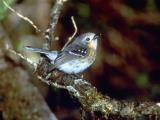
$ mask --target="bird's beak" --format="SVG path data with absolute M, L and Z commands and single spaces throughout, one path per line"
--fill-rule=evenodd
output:
M 98 41 L 100 38 L 101 37 L 97 34 L 96 34 L 93 39 L 93 40 L 97 39 Z

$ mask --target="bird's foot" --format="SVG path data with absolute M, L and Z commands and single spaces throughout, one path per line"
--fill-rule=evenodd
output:
M 74 77 L 80 79 L 78 78 L 82 78 L 82 75 L 78 74 L 73 74 Z

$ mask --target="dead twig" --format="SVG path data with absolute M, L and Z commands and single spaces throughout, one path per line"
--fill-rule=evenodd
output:
M 7 49 L 8 51 L 18 56 L 22 59 L 24 60 L 31 65 L 36 69 L 37 67 L 37 63 L 35 63 L 31 60 L 20 53 L 18 53 L 15 51 L 11 49 Z
M 55 30 L 56 26 L 61 12 L 64 2 L 66 2 L 66 0 L 56 0 L 56 1 L 52 9 L 51 13 L 50 17 L 51 15 L 50 21 L 48 27 L 45 32 L 45 43 L 43 47 L 45 49 L 50 50 L 52 41 L 52 40 L 56 39 L 54 38 Z
M 76 23 L 73 16 L 71 18 L 74 29 L 74 34 L 73 32 L 72 36 L 69 37 L 68 40 L 64 46 L 61 51 L 63 51 L 65 47 L 69 44 L 76 34 L 78 30 L 77 27 Z
M 17 15 L 17 16 L 31 24 L 33 27 L 37 32 L 41 32 L 41 30 L 34 24 L 32 20 L 29 19 L 29 18 L 22 15 L 16 11 L 5 2 L 5 0 L 2 0 L 3 4 L 10 10 Z

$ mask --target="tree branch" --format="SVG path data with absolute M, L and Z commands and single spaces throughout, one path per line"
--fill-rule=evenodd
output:
M 50 21 L 48 27 L 45 32 L 45 41 L 46 39 L 45 43 L 46 42 L 43 47 L 45 49 L 50 50 L 52 41 L 52 40 L 56 39 L 54 37 L 56 25 L 58 21 L 62 8 L 65 1 L 66 0 L 56 0 L 56 1 L 52 9 L 51 13 L 50 17 L 51 15 Z
M 17 56 L 26 60 L 26 58 L 12 50 L 7 51 L 4 49 L 8 49 L 7 50 L 12 48 L 12 45 L 8 36 L 3 28 L 1 24 L 0 25 L 0 43 L 1 47 L 0 52 L 0 97 L 0 115 L 1 113 L 0 119 L 7 119 L 5 120 L 13 119 L 20 120 L 24 119 L 28 119 L 41 120 L 39 119 L 48 120 L 57 120 L 57 119 L 53 112 L 51 111 L 41 95 L 36 87 L 30 82 L 31 76 L 24 68 L 24 66 L 21 62 Z M 35 67 L 32 63 L 28 61 L 28 58 L 27 61 L 28 62 Z
M 73 16 L 71 18 L 74 29 L 74 34 L 73 32 L 72 36 L 69 37 L 68 40 L 64 46 L 61 51 L 65 50 L 64 49 L 71 41 L 75 36 L 78 30 L 77 27 L 76 23 Z
M 5 0 L 2 0 L 3 4 L 10 10 L 14 13 L 19 17 L 25 21 L 27 21 L 30 25 L 31 23 L 32 27 L 37 31 L 35 32 L 41 32 L 41 30 L 34 24 L 32 20 L 29 19 L 29 18 L 22 15 L 16 11 L 5 2 Z
M 132 119 L 144 118 L 151 119 L 160 119 L 160 103 L 143 101 L 145 102 L 133 101 L 120 101 L 113 99 L 106 95 L 105 96 L 98 92 L 96 88 L 93 86 L 86 80 L 82 78 L 78 78 L 77 76 L 73 75 L 68 75 L 63 73 L 56 70 L 46 79 L 45 80 L 45 75 L 47 70 L 50 66 L 53 66 L 49 63 L 44 61 L 37 67 L 39 67 L 37 73 L 39 76 L 43 76 L 43 82 L 44 82 L 55 87 L 60 88 L 66 89 L 70 94 L 72 96 L 78 100 L 84 110 L 93 114 L 95 119 L 97 117 L 109 119 L 113 118 L 116 119 L 125 119 L 123 118 Z M 45 68 L 47 69 L 43 69 L 44 68 Z

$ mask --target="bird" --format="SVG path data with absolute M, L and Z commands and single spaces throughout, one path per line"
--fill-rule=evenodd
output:
M 96 54 L 98 39 L 100 39 L 99 35 L 96 34 L 91 32 L 87 32 L 82 34 L 77 37 L 71 42 L 61 51 L 52 50 L 52 51 L 42 49 L 38 48 L 35 48 L 27 46 L 25 47 L 27 51 L 28 50 L 34 52 L 39 53 L 44 56 L 47 57 L 54 66 L 55 67 L 51 69 L 55 69 L 55 68 L 68 74 L 76 74 L 80 73 L 84 71 L 91 66 L 94 62 L 96 58 Z

